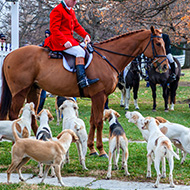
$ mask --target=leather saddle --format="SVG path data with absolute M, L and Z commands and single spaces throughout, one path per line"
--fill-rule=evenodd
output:
M 72 69 L 74 71 L 76 70 L 75 66 L 76 58 L 75 56 L 69 54 L 64 52 L 65 51 L 53 51 L 51 49 L 48 55 L 50 59 L 62 59 L 64 57 L 68 64 L 71 70 Z M 87 48 L 83 48 L 85 51 L 85 64 L 87 64 L 90 54 L 91 53 L 93 53 L 93 47 L 89 44 L 88 43 Z

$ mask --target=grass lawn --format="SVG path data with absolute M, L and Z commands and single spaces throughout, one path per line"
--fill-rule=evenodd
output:
M 139 99 L 138 101 L 140 109 L 139 111 L 144 116 L 161 116 L 170 121 L 178 123 L 190 128 L 190 113 L 188 101 L 190 92 L 190 70 L 187 69 L 182 71 L 185 75 L 181 77 L 179 87 L 177 91 L 175 111 L 164 112 L 164 101 L 162 97 L 162 88 L 157 84 L 157 112 L 152 112 L 152 100 L 151 89 L 146 87 L 146 81 L 141 81 L 138 95 Z M 116 179 L 124 181 L 148 181 L 155 182 L 156 178 L 156 174 L 153 164 L 152 167 L 152 179 L 146 179 L 146 169 L 147 165 L 146 156 L 146 143 L 129 143 L 129 155 L 128 164 L 130 176 L 126 177 L 123 170 L 112 170 L 112 179 Z M 65 165 L 62 169 L 62 177 L 67 176 L 92 176 L 102 180 L 106 177 L 108 164 L 108 160 L 104 158 L 89 156 L 89 149 L 86 158 L 86 165 L 89 170 L 84 172 L 81 165 L 79 164 L 77 152 L 75 144 L 72 144 L 70 151 L 70 165 Z M 119 112 L 121 116 L 119 121 L 124 128 L 128 139 L 132 141 L 138 140 L 139 141 L 143 141 L 142 135 L 138 129 L 134 124 L 128 122 L 125 116 L 125 112 L 124 108 L 120 107 L 120 92 L 117 88 L 114 93 L 109 96 L 109 107 Z M 190 161 L 190 157 L 188 154 L 184 165 L 180 165 L 180 161 L 174 159 L 175 163 L 173 174 L 175 184 L 181 184 L 190 185 L 189 171 Z M 12 143 L 8 142 L 0 142 L 0 172 L 6 172 L 7 169 L 11 162 L 11 154 L 10 154 Z M 90 126 L 89 120 L 90 122 L 91 101 L 87 98 L 77 98 L 79 109 L 79 117 L 84 120 L 88 133 Z M 50 124 L 54 138 L 61 132 L 62 128 L 61 123 L 58 127 L 56 124 L 56 117 L 54 105 L 55 103 L 55 98 L 48 97 L 43 108 L 49 108 L 55 119 Z M 20 183 L 18 184 L 14 184 L 8 185 L 4 184 L 0 184 L 0 189 L 34 189 L 38 188 L 43 189 L 55 189 L 58 187 L 53 187 L 46 185 L 28 185 L 24 183 Z M 31 160 L 23 167 L 22 172 L 25 173 L 29 173 L 38 174 L 37 162 Z M 109 124 L 106 122 L 103 129 L 103 137 L 108 137 L 109 131 Z M 161 183 L 168 182 L 168 175 L 169 169 L 167 164 L 167 179 L 161 179 Z M 107 153 L 109 149 L 108 142 L 104 142 L 104 148 Z M 133 99 L 132 99 L 129 111 L 134 111 Z M 121 164 L 118 165 L 121 169 Z M 79 189 L 77 188 L 69 188 L 72 189 Z

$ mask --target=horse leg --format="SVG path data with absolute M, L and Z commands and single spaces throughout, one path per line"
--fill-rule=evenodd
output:
M 12 120 L 17 119 L 18 117 L 19 112 L 23 105 L 26 97 L 30 89 L 30 87 L 24 89 L 18 93 L 12 98 L 12 102 L 11 107 L 9 113 L 9 119 Z
M 102 138 L 103 122 L 103 115 L 104 105 L 106 101 L 107 97 L 104 91 L 102 91 L 91 97 L 92 103 L 90 125 L 90 129 L 88 137 L 88 146 L 90 150 L 90 153 L 91 155 L 95 153 L 96 155 L 96 151 L 94 147 L 94 143 L 95 127 L 97 130 L 97 138 L 96 147 L 98 148 L 101 157 L 103 156 L 107 157 L 107 155 L 103 148 Z
M 152 92 L 153 103 L 153 107 L 152 111 L 156 111 L 156 84 L 155 84 L 150 81 L 149 82 Z
M 174 82 L 170 83 L 170 93 L 171 105 L 171 109 L 170 110 L 174 111 L 174 107 L 176 99 L 175 101 L 176 93 L 176 91 L 178 87 L 178 82 L 176 79 Z
M 120 107 L 124 107 L 126 104 L 127 103 L 123 101 L 126 101 L 124 100 L 126 92 L 125 87 L 123 87 L 123 89 L 121 91 L 121 96 Z
M 167 113 L 168 109 L 168 98 L 169 90 L 167 86 L 167 83 L 165 83 L 161 86 L 163 86 L 163 96 L 165 104 L 165 110 Z
M 126 101 L 125 106 L 125 110 L 128 110 L 129 108 L 130 95 L 130 91 L 131 89 L 129 86 L 127 89 L 126 87 L 126 92 L 125 103 Z
M 28 94 L 27 99 L 27 101 L 28 103 L 33 102 L 35 106 L 35 110 L 37 114 L 37 111 L 39 103 L 40 94 L 41 90 L 38 86 L 34 84 L 31 88 L 31 89 Z M 32 116 L 32 129 L 35 135 L 36 135 L 37 129 L 38 129 L 37 120 L 36 121 L 35 117 Z
M 134 103 L 135 109 L 139 110 L 138 101 L 137 102 L 138 96 L 139 82 L 138 80 L 138 82 L 134 82 L 133 87 Z

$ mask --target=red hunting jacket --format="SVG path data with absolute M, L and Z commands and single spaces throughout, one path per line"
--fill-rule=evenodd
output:
M 50 14 L 50 29 L 51 33 L 50 37 L 46 38 L 45 40 L 44 47 L 48 47 L 53 51 L 62 51 L 66 49 L 64 46 L 64 44 L 68 41 L 74 46 L 75 46 L 79 45 L 79 41 L 73 37 L 73 35 L 74 31 L 82 37 L 85 38 L 86 34 L 90 36 L 78 22 L 73 9 L 71 8 L 69 11 L 68 9 L 63 7 L 62 3 L 61 3 L 55 7 Z

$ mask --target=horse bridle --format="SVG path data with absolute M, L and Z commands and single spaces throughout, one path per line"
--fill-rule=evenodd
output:
M 145 52 L 151 42 L 151 44 L 153 53 L 153 57 L 152 60 L 154 64 L 155 61 L 157 65 L 155 68 L 157 69 L 167 58 L 166 55 L 158 55 L 155 48 L 153 39 L 156 38 L 162 38 L 161 36 L 153 35 L 151 32 L 151 36 L 149 41 L 147 45 L 141 54 Z M 95 48 L 111 53 L 122 56 L 125 56 L 133 58 L 137 58 L 138 54 L 136 57 L 131 55 L 121 53 L 113 51 L 99 47 L 98 47 L 93 44 L 91 44 L 93 48 Z M 94 49 L 95 52 L 99 55 L 105 60 L 115 69 L 118 74 L 119 74 L 118 70 L 114 67 L 106 57 L 101 54 L 96 50 Z M 159 63 L 157 58 L 162 58 L 160 57 L 165 57 L 165 59 Z M 153 61 L 154 59 L 157 59 L 154 61 Z
M 167 59 L 166 55 L 158 55 L 155 48 L 153 38 L 163 38 L 161 36 L 153 35 L 151 32 L 151 36 L 150 40 L 142 53 L 144 53 L 148 47 L 150 43 L 151 43 L 153 54 L 153 58 L 151 60 L 153 61 L 152 64 L 155 63 L 158 65 L 154 68 L 156 69 Z M 159 63 L 157 58 L 162 58 L 160 57 L 164 57 L 166 58 Z

